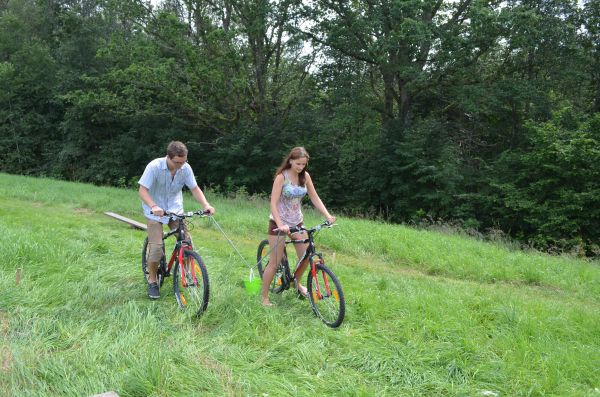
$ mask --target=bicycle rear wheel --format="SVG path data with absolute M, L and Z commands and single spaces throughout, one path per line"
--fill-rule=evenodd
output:
M 148 282 L 149 276 L 147 258 L 149 251 L 148 237 L 146 237 L 143 244 L 142 255 L 142 269 L 144 277 L 146 282 Z M 165 258 L 164 245 L 163 246 L 163 254 L 161 258 L 157 272 L 157 280 L 160 287 L 162 287 L 164 280 L 166 276 L 166 262 Z
M 180 309 L 195 317 L 201 316 L 208 306 L 209 296 L 209 282 L 207 270 L 199 254 L 193 251 L 188 250 L 184 250 L 183 267 L 178 261 L 173 268 L 173 282 L 174 292 Z
M 331 270 L 321 263 L 315 264 L 316 272 L 316 277 L 313 277 L 312 273 L 309 269 L 307 280 L 307 287 L 310 303 L 314 313 L 318 317 L 328 326 L 332 328 L 338 327 L 343 321 L 345 313 L 345 301 L 341 286 L 337 278 Z
M 286 261 L 287 256 L 284 248 L 284 256 L 282 260 L 278 265 L 275 272 L 273 279 L 270 286 L 270 291 L 274 293 L 279 293 L 283 291 L 284 287 L 284 268 Z M 258 268 L 261 279 L 262 279 L 264 271 L 269 264 L 268 258 L 269 250 L 269 244 L 267 239 L 262 240 L 258 247 L 257 254 L 257 258 Z
M 269 247 L 268 240 L 264 238 L 260 243 L 258 247 L 257 254 L 257 265 L 260 276 L 262 280 L 264 270 L 268 265 L 268 259 Z

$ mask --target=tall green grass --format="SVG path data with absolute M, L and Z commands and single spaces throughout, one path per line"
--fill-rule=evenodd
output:
M 191 235 L 209 270 L 211 295 L 208 311 L 196 322 L 178 313 L 169 278 L 157 302 L 147 299 L 140 268 L 140 251 L 145 234 L 102 214 L 109 210 L 142 221 L 139 200 L 135 191 L 0 174 L 0 396 L 86 396 L 114 389 L 120 396 L 217 396 L 342 395 L 346 396 L 401 395 L 519 396 L 523 395 L 600 396 L 600 270 L 597 263 L 520 251 L 474 239 L 343 217 L 335 228 L 320 232 L 317 241 L 342 283 L 347 300 L 347 317 L 340 329 L 330 330 L 312 315 L 308 302 L 289 292 L 273 297 L 275 308 L 263 308 L 256 297 L 247 295 L 241 285 L 249 271 L 208 218 L 196 221 Z M 226 199 L 206 193 L 217 210 L 216 218 L 247 260 L 253 264 L 257 244 L 265 235 L 269 205 L 263 200 L 245 197 Z M 309 210 L 305 220 L 309 226 L 320 219 Z M 197 208 L 186 198 L 187 208 Z M 16 286 L 17 268 L 21 279 Z

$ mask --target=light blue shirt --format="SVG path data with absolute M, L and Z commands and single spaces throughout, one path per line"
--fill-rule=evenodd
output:
M 150 195 L 156 204 L 164 210 L 170 212 L 181 214 L 183 211 L 183 200 L 182 189 L 185 184 L 191 190 L 198 186 L 190 164 L 186 163 L 174 174 L 173 178 L 167 166 L 167 158 L 156 158 L 147 165 L 143 174 L 138 183 L 148 189 Z M 150 214 L 151 208 L 142 201 L 143 212 L 146 218 L 166 224 L 170 221 L 168 217 L 160 217 Z

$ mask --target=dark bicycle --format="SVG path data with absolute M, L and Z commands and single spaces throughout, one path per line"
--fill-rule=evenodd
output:
M 341 285 L 334 273 L 325 264 L 322 254 L 315 251 L 314 236 L 323 228 L 333 226 L 328 222 L 324 222 L 312 228 L 296 227 L 290 228 L 290 233 L 295 233 L 306 230 L 308 238 L 300 240 L 286 240 L 284 244 L 303 244 L 308 243 L 307 249 L 302 257 L 298 260 L 292 277 L 288 260 L 287 252 L 285 248 L 283 258 L 278 264 L 270 289 L 274 293 L 281 293 L 294 285 L 294 281 L 298 276 L 300 265 L 307 258 L 309 262 L 308 273 L 306 284 L 309 300 L 314 314 L 318 317 L 328 326 L 334 328 L 338 327 L 343 321 L 345 313 L 345 300 Z M 259 273 L 262 279 L 264 269 L 268 266 L 269 243 L 265 238 L 258 246 L 257 259 Z M 262 264 L 266 260 L 268 264 Z
M 187 219 L 197 216 L 204 217 L 209 215 L 210 211 L 197 211 L 178 214 L 166 212 L 165 216 L 177 221 L 177 227 L 163 234 L 163 241 L 171 236 L 176 235 L 176 244 L 167 264 L 165 253 L 165 244 L 163 244 L 163 255 L 159 263 L 157 275 L 159 288 L 163 285 L 164 279 L 173 275 L 173 289 L 179 308 L 183 311 L 187 311 L 192 315 L 198 317 L 206 310 L 209 299 L 209 282 L 207 270 L 200 255 L 194 251 L 191 240 L 186 239 L 185 230 Z M 146 281 L 148 281 L 149 274 L 147 266 L 148 244 L 148 239 L 146 236 L 142 251 L 142 269 Z

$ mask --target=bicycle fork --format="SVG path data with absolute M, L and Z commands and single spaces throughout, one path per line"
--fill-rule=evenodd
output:
M 192 246 L 187 244 L 185 245 L 180 245 L 179 249 L 174 250 L 168 264 L 169 271 L 173 265 L 179 266 L 180 273 L 182 286 L 185 288 L 187 287 L 187 281 L 186 272 L 191 271 L 192 281 L 195 286 L 197 283 L 196 270 L 196 266 L 191 265 L 187 271 L 186 266 L 184 255 L 184 250 L 192 250 Z M 193 259 L 189 258 L 188 260 L 193 262 Z M 174 263 L 177 258 L 177 264 Z M 170 270 L 168 273 L 170 274 Z
M 315 262 L 311 256 L 310 261 L 310 272 L 313 282 L 314 287 L 311 292 L 312 292 L 313 298 L 314 301 L 321 300 L 332 296 L 332 294 L 327 273 L 324 271 L 321 272 L 325 295 L 324 296 L 321 290 L 321 284 L 317 276 L 317 265 L 320 264 L 325 267 L 325 264 L 321 254 L 314 254 L 318 258 Z M 337 300 L 340 298 L 337 296 L 337 290 L 334 289 L 333 297 Z
M 192 285 L 197 285 L 198 283 L 196 275 L 196 269 L 195 262 L 193 258 L 188 258 L 188 263 L 185 263 L 184 250 L 192 250 L 192 246 L 187 244 L 181 246 L 179 250 L 178 257 L 178 263 L 180 267 L 180 270 L 182 286 L 185 288 L 187 287 L 187 276 L 186 272 L 191 272 L 191 277 Z M 186 266 L 189 268 L 186 270 Z

